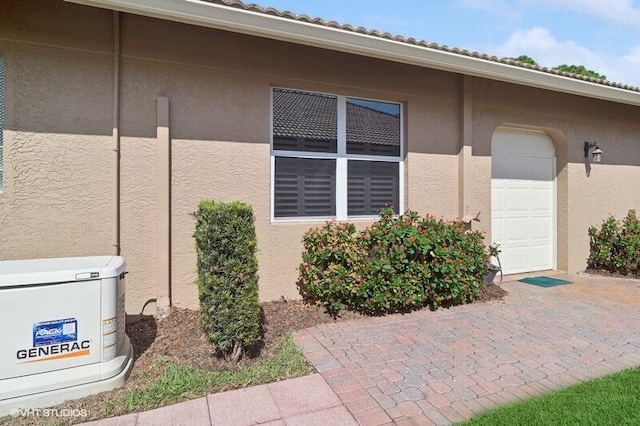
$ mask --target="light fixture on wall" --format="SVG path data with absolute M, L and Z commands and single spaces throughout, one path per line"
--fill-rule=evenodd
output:
M 593 162 L 599 163 L 602 159 L 603 152 L 598 146 L 595 142 L 589 142 L 585 141 L 584 144 L 584 155 L 587 160 L 589 156 L 589 152 L 591 148 L 595 148 L 592 153 Z

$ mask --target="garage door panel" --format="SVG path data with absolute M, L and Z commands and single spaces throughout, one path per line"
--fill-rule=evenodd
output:
M 507 179 L 511 181 L 518 179 L 521 180 L 527 180 L 529 175 L 527 169 L 526 158 L 511 156 L 502 156 L 503 161 L 499 161 L 494 164 L 492 162 L 492 176 L 499 179 Z
M 554 158 L 555 152 L 552 141 L 545 133 L 523 129 L 505 128 L 500 128 L 494 133 L 492 143 L 492 155 L 516 154 L 528 157 Z
M 551 241 L 553 238 L 552 227 L 553 225 L 551 217 L 532 217 L 530 221 L 531 225 L 531 238 L 535 243 L 541 240 L 546 241 Z
M 534 187 L 530 189 L 531 199 L 531 208 L 532 212 L 545 212 L 551 214 L 553 207 L 553 190 L 551 187 L 547 188 L 536 188 Z
M 526 213 L 529 209 L 529 191 L 525 188 L 520 188 L 508 187 L 505 193 L 505 213 L 508 214 Z
M 521 244 L 526 244 L 528 240 L 528 222 L 526 217 L 517 218 L 509 217 L 505 219 L 507 225 L 505 230 L 506 234 L 505 242 L 509 243 L 510 245 Z
M 508 190 L 512 189 L 517 190 L 527 190 L 531 187 L 530 186 L 529 182 L 525 180 L 521 180 L 505 179 L 504 182 L 505 189 Z
M 492 185 L 491 200 L 492 207 L 492 211 L 500 211 L 502 210 L 503 202 L 503 196 L 504 190 L 502 186 L 502 185 L 498 187 Z
M 529 180 L 528 185 L 530 188 L 551 189 L 553 188 L 553 181 L 530 181 Z
M 539 181 L 543 182 L 546 181 L 552 181 L 553 179 L 552 161 L 548 159 L 544 158 L 528 158 L 526 164 L 526 180 Z
M 552 261 L 552 257 L 553 249 L 552 244 L 546 244 L 544 245 L 536 245 L 532 246 L 530 251 L 531 259 L 532 266 L 537 270 L 552 269 L 548 266 Z
M 529 266 L 528 261 L 528 246 L 514 246 L 509 249 L 508 254 L 508 258 L 504 260 L 508 263 L 511 272 L 522 272 L 526 270 Z
M 502 244 L 503 236 L 503 219 L 494 217 L 493 219 L 492 217 L 492 238 L 495 243 Z
M 501 245 L 501 260 L 505 273 L 515 273 L 549 269 L 554 267 L 554 231 L 555 199 L 554 180 L 555 176 L 553 144 L 548 136 L 540 132 L 524 131 L 512 129 L 499 129 L 494 134 L 492 142 L 492 240 Z

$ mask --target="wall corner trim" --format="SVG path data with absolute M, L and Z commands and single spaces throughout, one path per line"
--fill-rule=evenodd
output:
M 461 79 L 460 87 L 459 130 L 458 178 L 458 193 L 459 197 L 458 210 L 458 216 L 461 218 L 470 213 L 469 206 L 472 189 L 472 167 L 471 163 L 472 159 L 473 131 L 472 126 L 472 81 L 473 77 L 464 75 Z
M 157 280 L 157 310 L 165 310 L 171 306 L 171 183 L 171 146 L 169 120 L 169 98 L 161 96 L 157 98 L 157 195 L 158 217 L 157 225 L 158 247 Z

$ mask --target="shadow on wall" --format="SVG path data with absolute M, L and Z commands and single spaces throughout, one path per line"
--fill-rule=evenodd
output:
M 473 78 L 473 156 L 490 156 L 492 135 L 497 126 L 507 126 L 544 131 L 553 139 L 556 150 L 558 171 L 563 170 L 567 163 L 584 165 L 583 145 L 585 140 L 597 142 L 602 150 L 606 152 L 602 164 L 609 166 L 621 165 L 640 166 L 640 152 L 637 148 L 637 142 L 640 138 L 640 129 L 637 124 L 638 107 L 611 102 L 521 86 L 478 78 Z
M 553 145 L 553 150 L 555 154 L 556 164 L 556 169 L 555 173 L 556 177 L 568 164 L 568 154 L 569 150 L 567 138 L 563 132 L 557 129 L 541 126 L 511 122 L 505 122 L 497 125 L 493 128 L 488 138 L 480 135 L 481 142 L 473 146 L 473 154 L 477 156 L 492 156 L 491 147 L 496 134 L 501 129 L 509 129 L 527 131 L 542 132 L 550 138 Z
M 584 160 L 586 176 L 589 177 L 590 177 L 591 169 L 591 162 L 589 157 L 587 156 L 585 156 Z

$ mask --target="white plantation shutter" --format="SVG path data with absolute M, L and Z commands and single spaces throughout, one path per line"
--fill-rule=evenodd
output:
M 335 160 L 319 159 L 309 159 L 282 157 L 276 157 L 275 162 L 275 217 L 299 217 L 303 216 L 314 217 L 320 217 L 335 216 Z
M 352 161 L 348 162 L 348 215 L 353 216 L 376 215 L 383 208 L 387 206 L 392 207 L 397 214 L 399 211 L 399 164 L 395 163 L 366 161 Z

